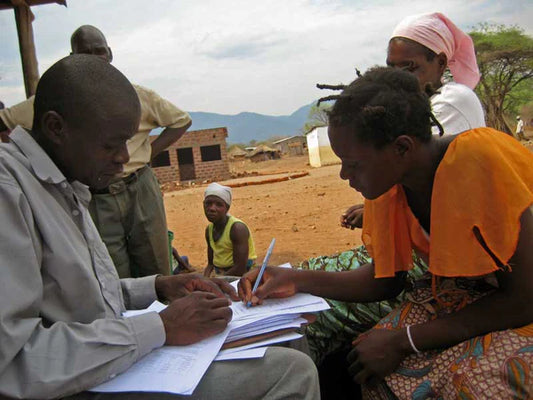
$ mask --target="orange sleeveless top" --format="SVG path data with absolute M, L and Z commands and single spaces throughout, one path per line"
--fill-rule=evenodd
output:
M 521 215 L 533 202 L 533 154 L 513 138 L 501 132 L 488 128 L 479 128 L 459 134 L 450 144 L 435 173 L 431 204 L 431 232 L 429 240 L 408 205 L 402 186 L 396 185 L 376 200 L 365 200 L 362 240 L 374 261 L 376 278 L 394 276 L 395 272 L 412 269 L 412 250 L 416 249 L 429 257 L 429 271 L 435 275 L 447 277 L 469 277 L 485 275 L 497 270 L 498 266 L 475 237 L 474 228 L 478 229 L 488 248 L 503 264 L 507 264 L 515 252 L 519 236 Z

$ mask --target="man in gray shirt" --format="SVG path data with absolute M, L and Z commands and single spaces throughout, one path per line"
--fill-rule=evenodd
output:
M 90 55 L 74 55 L 58 61 L 40 78 L 35 99 L 33 128 L 30 132 L 18 127 L 10 134 L 11 142 L 0 144 L 0 263 L 2 267 L 0 321 L 0 398 L 39 398 L 106 399 L 110 398 L 151 399 L 182 398 L 177 396 L 158 393 L 98 394 L 85 391 L 123 371 L 152 350 L 163 345 L 184 345 L 196 342 L 224 330 L 231 318 L 228 299 L 223 292 L 236 299 L 235 292 L 226 284 L 194 275 L 158 276 L 120 280 L 87 210 L 90 194 L 88 187 L 104 188 L 129 159 L 126 142 L 137 130 L 140 116 L 139 100 L 132 86 L 122 74 L 108 63 Z M 302 353 L 286 349 L 269 349 L 262 360 L 213 363 L 190 399 L 235 399 L 318 398 L 318 378 L 312 361 Z M 120 316 L 126 308 L 144 308 L 157 298 L 171 302 L 161 314 L 149 313 L 125 319 Z

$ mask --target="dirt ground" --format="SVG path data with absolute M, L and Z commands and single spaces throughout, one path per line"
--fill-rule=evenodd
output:
M 360 230 L 351 231 L 340 227 L 339 218 L 342 212 L 349 206 L 363 201 L 362 196 L 349 187 L 347 183 L 339 178 L 340 165 L 310 168 L 307 156 L 299 156 L 267 161 L 258 163 L 238 162 L 231 165 L 232 172 L 260 172 L 261 176 L 221 182 L 222 184 L 258 181 L 271 177 L 262 174 L 277 174 L 282 173 L 308 171 L 309 175 L 303 177 L 280 182 L 233 188 L 233 202 L 230 213 L 246 222 L 251 230 L 260 263 L 272 238 L 276 238 L 276 244 L 269 264 L 275 265 L 288 262 L 294 265 L 310 257 L 333 254 L 361 244 Z M 174 245 L 180 253 L 189 256 L 190 263 L 198 270 L 202 270 L 207 262 L 204 234 L 207 222 L 202 209 L 203 193 L 207 184 L 203 184 L 165 194 L 165 203 L 169 228 L 175 233 Z

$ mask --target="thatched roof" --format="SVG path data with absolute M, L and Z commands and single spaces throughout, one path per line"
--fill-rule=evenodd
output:
M 238 156 L 244 156 L 248 153 L 246 151 L 242 149 L 237 146 L 235 146 L 230 151 L 229 149 L 228 154 L 233 157 Z
M 250 155 L 247 156 L 252 157 L 261 153 L 278 153 L 279 151 L 280 150 L 273 149 L 265 145 L 259 145 L 259 146 L 255 148 L 255 150 L 248 154 Z

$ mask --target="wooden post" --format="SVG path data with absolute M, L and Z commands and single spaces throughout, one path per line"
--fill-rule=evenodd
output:
M 14 7 L 15 16 L 18 35 L 24 80 L 26 95 L 27 98 L 35 94 L 36 89 L 39 78 L 38 66 L 35 49 L 32 25 L 33 15 L 28 5 L 19 5 Z

